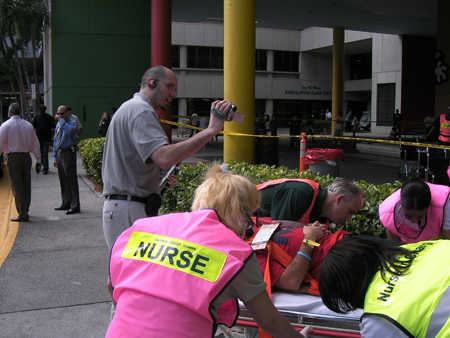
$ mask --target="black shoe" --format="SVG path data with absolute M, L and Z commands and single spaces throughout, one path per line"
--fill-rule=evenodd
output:
M 65 213 L 68 215 L 78 213 L 80 213 L 80 208 L 71 208 Z
M 28 215 L 22 216 L 19 215 L 17 218 L 11 218 L 11 221 L 16 222 L 29 221 L 29 217 Z
M 44 169 L 43 171 L 43 175 L 48 175 L 48 169 Z
M 58 207 L 53 208 L 55 209 L 53 210 L 69 210 L 70 208 L 70 206 L 66 206 L 62 205 Z

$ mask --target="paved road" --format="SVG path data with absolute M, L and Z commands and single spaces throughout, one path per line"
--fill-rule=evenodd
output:
M 30 222 L 20 223 L 13 247 L 0 269 L 0 338 L 55 337 L 104 337 L 109 321 L 110 300 L 106 287 L 106 280 L 108 272 L 108 250 L 103 237 L 101 216 L 103 199 L 98 193 L 94 192 L 92 184 L 85 178 L 80 159 L 78 159 L 78 167 L 81 204 L 81 214 L 67 215 L 62 211 L 56 211 L 52 209 L 60 204 L 60 190 L 56 169 L 51 169 L 47 177 L 40 174 L 37 181 L 33 171 L 32 200 L 30 211 Z M 398 160 L 371 155 L 359 154 L 356 149 L 351 147 L 351 141 L 344 141 L 343 146 L 345 159 L 340 168 L 340 176 L 349 179 L 364 180 L 375 183 L 394 182 L 397 178 Z M 222 160 L 222 137 L 218 142 L 213 141 L 186 162 Z M 289 147 L 287 138 L 280 141 L 280 164 L 292 168 L 298 168 L 299 158 L 299 148 Z M 329 147 L 331 141 L 316 139 L 315 147 Z M 174 141 L 181 141 L 183 137 L 177 137 L 175 132 Z

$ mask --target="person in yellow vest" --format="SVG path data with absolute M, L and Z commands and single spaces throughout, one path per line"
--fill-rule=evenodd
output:
M 319 290 L 324 303 L 330 310 L 340 313 L 345 313 L 358 309 L 364 310 L 360 325 L 362 338 L 371 338 L 380 337 L 387 338 L 426 337 L 440 338 L 450 337 L 450 276 L 448 263 L 444 258 L 450 254 L 450 241 L 444 240 L 417 242 L 396 247 L 387 245 L 382 242 L 366 240 L 354 237 L 348 237 L 339 241 L 331 248 L 322 265 L 319 283 Z

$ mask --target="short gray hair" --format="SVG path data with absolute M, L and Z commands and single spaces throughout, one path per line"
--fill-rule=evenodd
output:
M 17 103 L 12 103 L 9 107 L 9 111 L 14 115 L 19 115 L 21 114 L 21 110 L 19 104 Z
M 360 188 L 350 181 L 348 180 L 342 179 L 338 179 L 330 184 L 327 188 L 328 190 L 336 195 L 344 195 L 344 199 L 345 201 L 349 201 L 358 196 L 359 195 L 363 196 L 363 192 Z
M 141 82 L 141 88 L 146 86 L 148 78 L 158 79 L 165 78 L 167 73 L 167 71 L 166 67 L 162 66 L 155 66 L 151 68 L 150 68 L 146 71 L 142 77 Z

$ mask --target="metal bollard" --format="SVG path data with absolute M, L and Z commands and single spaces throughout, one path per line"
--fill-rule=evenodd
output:
M 300 147 L 300 158 L 299 171 L 301 172 L 305 170 L 306 149 L 306 142 L 307 144 L 306 138 L 306 134 L 304 133 L 301 134 Z

